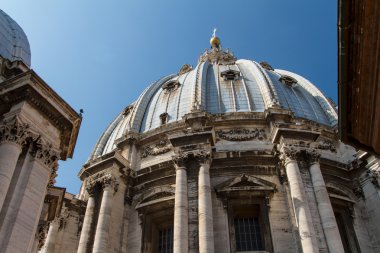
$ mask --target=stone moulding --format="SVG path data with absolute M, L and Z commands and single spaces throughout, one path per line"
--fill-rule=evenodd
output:
M 156 156 L 169 152 L 171 149 L 169 142 L 170 141 L 164 140 L 162 140 L 157 143 L 157 144 L 146 146 L 143 150 L 140 157 L 145 158 L 149 156 Z
M 219 139 L 227 140 L 228 141 L 247 141 L 256 139 L 261 140 L 266 139 L 266 137 L 265 130 L 256 128 L 252 130 L 248 129 L 240 128 L 233 128 L 235 129 L 227 130 L 220 130 L 216 131 L 216 134 Z

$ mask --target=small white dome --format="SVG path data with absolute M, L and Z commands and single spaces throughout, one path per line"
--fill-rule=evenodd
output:
M 31 64 L 31 55 L 29 43 L 26 35 L 22 29 L 11 17 L 7 15 L 4 11 L 0 10 L 0 55 L 5 58 L 11 61 L 21 60 L 24 64 L 25 63 L 29 68 Z

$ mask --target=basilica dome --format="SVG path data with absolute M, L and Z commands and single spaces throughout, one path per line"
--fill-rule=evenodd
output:
M 201 110 L 215 116 L 247 114 L 265 115 L 269 109 L 287 110 L 293 117 L 307 120 L 333 128 L 337 123 L 337 115 L 336 108 L 328 98 L 315 86 L 310 81 L 299 75 L 285 70 L 275 69 L 266 62 L 259 63 L 251 60 L 237 59 L 228 49 L 224 51 L 218 43 L 211 43 L 214 48 L 207 50 L 199 58 L 198 63 L 195 67 L 185 64 L 178 73 L 165 76 L 151 84 L 134 103 L 126 108 L 113 120 L 97 143 L 90 157 L 92 159 L 108 153 L 116 147 L 115 141 L 123 136 L 126 132 L 130 131 L 142 134 L 182 121 L 184 116 L 194 110 Z
M 31 53 L 29 43 L 26 35 L 20 26 L 9 16 L 4 12 L 0 9 L 0 56 L 7 59 L 11 61 L 21 60 L 25 64 L 30 67 L 31 63 Z

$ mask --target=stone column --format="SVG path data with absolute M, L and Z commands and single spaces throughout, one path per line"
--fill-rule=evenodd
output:
M 318 208 L 319 213 L 321 220 L 329 252 L 340 253 L 344 253 L 344 249 L 336 221 L 332 206 L 330 200 L 323 177 L 321 171 L 319 163 L 319 159 L 320 155 L 315 152 L 311 152 L 313 153 L 309 153 L 310 163 L 310 173 Z
M 2 249 L 6 248 L 5 252 L 31 252 L 33 247 L 35 235 L 37 231 L 39 220 L 45 197 L 49 180 L 52 172 L 52 168 L 57 166 L 57 162 L 59 157 L 59 151 L 52 148 L 51 144 L 45 142 L 40 138 L 33 146 L 24 161 L 18 181 L 15 187 L 14 193 L 7 212 L 3 225 L 7 234 L 6 237 L 0 236 L 3 240 Z
M 188 252 L 188 205 L 187 182 L 187 174 L 185 165 L 182 158 L 175 159 L 176 175 L 175 197 L 174 218 L 174 226 L 173 249 L 173 253 L 184 253 Z
M 7 194 L 8 190 L 17 162 L 22 150 L 22 145 L 24 144 L 27 134 L 26 129 L 27 129 L 26 125 L 19 124 L 17 121 L 11 123 L 0 126 L 0 211 L 2 210 L 5 198 Z
M 213 253 L 214 251 L 213 221 L 211 191 L 210 176 L 209 172 L 211 159 L 209 154 L 200 158 L 200 165 L 198 183 L 198 208 L 199 230 L 199 253 Z
M 57 218 L 51 222 L 49 228 L 48 233 L 44 247 L 43 251 L 41 252 L 46 253 L 54 253 L 55 251 L 56 240 L 57 238 L 59 226 L 59 218 Z
M 107 175 L 103 180 L 102 184 L 103 186 L 103 191 L 98 221 L 96 229 L 95 239 L 94 242 L 93 253 L 102 253 L 107 252 L 109 235 L 110 222 L 111 218 L 112 207 L 113 197 L 115 189 L 115 181 L 111 176 Z
M 286 172 L 290 190 L 291 197 L 295 214 L 302 246 L 303 252 L 312 253 L 318 253 L 319 251 L 315 232 L 313 226 L 311 213 L 309 208 L 305 191 L 301 176 L 298 165 L 296 160 L 296 156 L 297 152 L 294 150 L 284 149 L 281 157 L 284 161 L 284 165 L 286 169 Z
M 90 247 L 89 242 L 91 230 L 91 225 L 93 221 L 94 217 L 95 205 L 95 201 L 96 185 L 94 185 L 88 184 L 87 189 L 89 196 L 87 203 L 85 215 L 82 227 L 78 248 L 78 253 L 86 253 L 88 248 Z

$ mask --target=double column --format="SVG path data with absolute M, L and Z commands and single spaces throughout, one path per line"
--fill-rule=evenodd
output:
M 210 175 L 209 168 L 210 170 L 211 159 L 209 154 L 205 155 L 201 155 L 199 159 L 200 164 L 198 182 L 198 205 L 199 239 L 199 253 L 213 253 L 214 251 L 213 221 L 212 204 L 211 192 Z
M 174 212 L 174 227 L 173 250 L 174 253 L 184 253 L 188 252 L 188 202 L 187 179 L 187 173 L 183 158 L 174 158 L 176 171 L 175 201 Z
M 98 253 L 102 253 L 107 251 L 109 240 L 109 232 L 111 220 L 113 197 L 118 184 L 113 176 L 108 174 L 90 183 L 88 187 L 89 194 L 84 221 L 77 253 L 84 253 L 89 252 Z M 95 197 L 99 197 L 101 196 L 101 201 L 99 209 L 99 214 L 96 226 L 96 230 L 92 231 L 93 224 L 96 220 L 94 216 L 95 215 L 96 201 Z M 93 246 L 91 243 L 91 233 L 95 233 Z M 103 192 L 96 192 L 101 190 Z
M 319 160 L 320 155 L 315 152 L 309 152 L 310 169 L 310 173 L 313 186 L 318 208 L 319 213 L 329 252 L 344 253 L 344 249 L 336 221 L 332 206 L 330 200 L 323 177 L 321 171 L 320 167 Z
M 311 213 L 309 207 L 307 198 L 305 194 L 305 190 L 296 158 L 298 151 L 285 148 L 282 151 L 282 155 L 281 157 L 284 163 L 290 189 L 291 197 L 295 214 L 302 246 L 303 252 L 312 253 L 318 253 L 319 251 L 315 232 L 313 226 Z
M 98 221 L 96 229 L 95 239 L 94 242 L 93 253 L 102 253 L 107 251 L 108 246 L 109 232 L 111 216 L 112 208 L 113 197 L 115 190 L 115 181 L 112 177 L 108 177 L 102 182 L 103 190 L 102 198 L 100 208 Z

